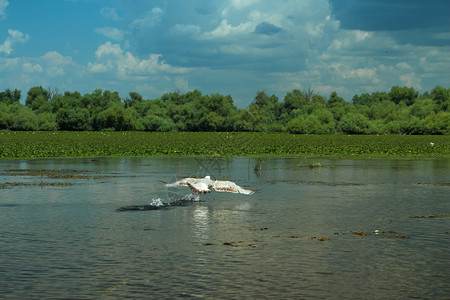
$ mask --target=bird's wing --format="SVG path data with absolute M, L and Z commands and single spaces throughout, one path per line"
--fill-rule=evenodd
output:
M 240 193 L 244 194 L 249 195 L 253 194 L 256 191 L 252 190 L 243 188 L 239 186 L 233 182 L 229 181 L 215 181 L 212 186 L 212 190 L 213 189 L 217 191 L 224 192 Z
M 168 183 L 164 181 L 160 181 L 163 183 L 168 187 L 184 186 L 188 186 L 189 183 L 191 183 L 195 182 L 196 179 L 194 178 L 185 178 L 178 181 L 172 183 Z
M 208 184 L 207 184 L 203 182 L 197 181 L 193 181 L 195 182 L 188 182 L 187 185 L 190 188 L 194 191 L 198 193 L 206 193 L 210 192 Z

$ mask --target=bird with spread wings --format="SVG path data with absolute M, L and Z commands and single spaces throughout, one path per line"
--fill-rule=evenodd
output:
M 167 187 L 174 187 L 185 186 L 189 187 L 192 191 L 192 199 L 195 201 L 199 201 L 200 195 L 211 192 L 210 189 L 221 192 L 242 193 L 240 194 L 250 195 L 256 191 L 240 187 L 236 183 L 229 181 L 213 180 L 209 177 L 211 176 L 207 176 L 203 178 L 185 178 L 175 182 L 169 183 L 162 181 Z

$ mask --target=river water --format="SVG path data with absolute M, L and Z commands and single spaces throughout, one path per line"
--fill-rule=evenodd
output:
M 215 158 L 157 157 L 147 158 L 33 160 L 0 161 L 0 298 L 77 298 L 124 298 L 171 299 L 184 297 L 214 299 L 376 298 L 380 299 L 419 298 L 450 298 L 450 257 L 449 252 L 450 208 L 450 160 L 361 160 L 298 158 Z M 231 180 L 242 186 L 259 191 L 252 195 L 213 192 L 202 196 L 200 202 L 179 202 L 190 190 L 184 187 L 167 189 L 159 180 L 172 181 L 185 177 L 206 175 L 223 180 Z M 156 208 L 147 210 L 128 210 L 133 207 Z

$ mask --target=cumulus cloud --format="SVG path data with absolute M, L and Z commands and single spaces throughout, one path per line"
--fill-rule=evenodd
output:
M 259 2 L 259 0 L 231 0 L 231 4 L 233 8 L 240 10 Z
M 100 10 L 101 16 L 107 19 L 110 19 L 116 21 L 120 20 L 120 18 L 116 10 L 116 9 L 109 7 L 105 7 Z
M 420 90 L 422 88 L 421 83 L 422 79 L 417 76 L 413 71 L 412 73 L 410 73 L 404 74 L 399 77 L 400 81 L 406 86 L 411 87 L 415 87 L 415 88 Z
M 126 33 L 122 30 L 112 27 L 99 27 L 101 28 L 97 28 L 93 31 L 111 39 L 116 40 L 122 40 L 125 34 Z
M 332 7 L 334 17 L 339 20 L 342 29 L 351 30 L 373 31 L 378 32 L 382 31 L 386 32 L 396 40 L 402 43 L 411 43 L 417 45 L 432 45 L 441 46 L 444 44 L 439 39 L 435 39 L 428 33 L 444 33 L 450 31 L 450 19 L 448 16 L 450 9 L 450 3 L 446 0 L 435 0 L 431 1 L 413 0 L 399 0 L 395 1 L 387 0 L 370 1 L 348 0 L 330 0 Z M 450 45 L 450 40 L 447 40 L 446 45 Z
M 281 31 L 282 29 L 270 23 L 266 22 L 260 22 L 256 27 L 254 31 L 254 33 L 258 34 L 262 34 L 269 35 L 275 34 Z
M 254 28 L 253 24 L 249 22 L 245 22 L 241 23 L 236 26 L 229 24 L 227 19 L 225 19 L 221 21 L 221 22 L 215 29 L 209 32 L 205 32 L 203 36 L 204 38 L 211 39 L 223 38 L 233 36 L 245 34 L 252 32 Z
M 148 7 L 145 14 L 139 13 L 130 24 L 132 31 L 130 37 L 135 42 L 137 54 L 142 57 L 150 53 L 162 53 L 169 64 L 192 68 L 221 68 L 225 69 L 236 68 L 257 71 L 270 70 L 274 72 L 285 72 L 304 67 L 313 47 L 317 46 L 324 47 L 330 34 L 337 22 L 329 17 L 331 13 L 327 0 L 308 0 L 304 1 L 288 0 L 280 2 L 262 1 L 212 1 L 207 1 L 206 9 L 198 9 L 197 4 L 182 5 L 178 2 L 168 1 L 163 7 L 160 2 L 154 7 Z M 315 45 L 309 45 L 310 40 Z
M 144 17 L 140 18 L 138 18 L 131 23 L 131 27 L 140 30 L 144 30 L 149 28 L 153 28 L 161 22 L 164 11 L 160 8 L 158 7 L 154 7 L 154 8 L 147 12 Z
M 50 51 L 41 56 L 35 57 L 4 57 L 0 58 L 0 75 L 2 79 L 2 83 L 6 86 L 10 86 L 26 92 L 30 87 L 40 85 L 45 86 L 54 86 L 58 88 L 73 91 L 75 86 L 82 87 L 80 81 L 85 79 L 83 67 L 73 61 L 71 57 L 62 55 L 55 51 Z
M 71 57 L 64 56 L 55 51 L 51 51 L 38 58 L 22 58 L 22 70 L 27 73 L 44 73 L 49 78 L 61 77 L 74 70 L 75 64 L 73 62 Z
M 358 93 L 389 90 L 394 84 L 429 90 L 437 84 L 449 86 L 448 71 L 450 67 L 450 20 L 446 13 L 450 5 L 447 0 L 420 1 L 416 0 L 389 0 L 369 1 L 347 0 L 294 0 L 272 1 L 250 0 L 199 0 L 193 1 L 171 0 L 137 1 L 115 0 L 100 10 L 100 23 L 95 23 L 91 30 L 107 38 L 110 42 L 86 41 L 86 48 L 97 49 L 86 54 L 83 50 L 73 55 L 75 60 L 82 59 L 83 63 L 76 63 L 53 45 L 35 57 L 12 58 L 16 46 L 27 41 L 31 37 L 16 30 L 11 30 L 4 42 L 0 41 L 0 74 L 7 84 L 12 77 L 19 82 L 51 82 L 61 88 L 78 74 L 90 87 L 116 89 L 126 93 L 134 89 L 156 97 L 168 91 L 198 88 L 204 93 L 215 92 L 230 94 L 241 107 L 248 105 L 258 90 L 277 94 L 281 99 L 285 93 L 294 89 L 312 88 L 326 96 L 334 90 L 348 100 Z M 3 17 L 8 1 L 0 0 L 0 19 Z
M 20 63 L 21 59 L 19 58 L 12 58 L 0 57 L 0 72 L 8 72 L 16 70 Z
M 34 64 L 31 62 L 27 62 L 29 61 L 22 63 L 22 68 L 24 72 L 29 73 L 41 73 L 43 70 L 42 66 L 39 64 Z
M 134 76 L 145 76 L 157 74 L 163 74 L 167 73 L 172 74 L 178 74 L 186 72 L 186 68 L 175 67 L 171 66 L 161 59 L 161 54 L 150 54 L 147 59 L 140 59 L 130 52 L 124 52 L 119 44 L 113 44 L 110 42 L 106 42 L 98 47 L 95 53 L 96 61 L 88 64 L 89 71 L 96 73 L 113 72 L 121 78 L 131 78 Z
M 6 11 L 5 13 L 7 6 L 8 8 L 9 2 L 6 0 L 0 0 L 0 20 L 2 20 L 6 18 Z
M 335 73 L 335 76 L 342 79 L 347 80 L 351 79 L 352 80 L 356 80 L 361 83 L 361 82 L 365 82 L 369 81 L 371 82 L 378 83 L 379 81 L 375 67 L 367 68 L 353 68 L 350 66 L 340 63 L 335 63 L 330 65 L 330 70 Z
M 28 39 L 29 41 L 30 37 L 28 34 L 24 34 L 21 32 L 17 30 L 9 29 L 8 32 L 9 36 L 6 39 L 3 44 L 0 45 L 0 53 L 3 53 L 7 55 L 11 54 L 13 50 L 13 45 L 19 43 L 25 43 Z

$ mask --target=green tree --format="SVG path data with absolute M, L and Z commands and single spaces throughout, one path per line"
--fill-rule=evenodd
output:
M 435 105 L 433 103 L 431 99 L 417 99 L 414 104 L 410 106 L 410 115 L 413 116 L 420 118 L 418 119 L 423 119 L 425 118 L 429 115 L 434 112 Z
M 342 118 L 339 123 L 339 127 L 342 132 L 350 134 L 366 134 L 369 129 L 369 119 L 365 116 L 359 113 L 346 113 Z
M 372 104 L 369 108 L 367 115 L 368 116 L 370 120 L 377 120 L 386 118 L 389 114 L 391 114 L 396 111 L 396 105 L 392 102 L 387 100 L 381 102 Z
M 411 88 L 405 87 L 393 86 L 391 89 L 389 94 L 391 99 L 394 103 L 398 104 L 403 101 L 406 105 L 412 105 L 417 98 L 418 98 L 419 92 L 414 90 L 414 88 L 410 87 Z
M 5 89 L 4 92 L 0 92 L 0 103 L 4 103 L 8 105 L 16 103 L 19 103 L 21 96 L 21 91 L 16 89 L 13 90 L 15 91 L 11 91 L 10 89 Z
M 431 114 L 424 119 L 425 134 L 433 134 L 446 135 L 450 134 L 450 112 L 446 112 L 442 111 L 436 114 L 434 113 Z
M 93 126 L 95 130 L 114 130 L 118 131 L 122 130 L 124 119 L 124 107 L 120 104 L 115 104 L 100 112 L 96 114 L 93 122 Z
M 195 109 L 199 112 L 200 118 L 198 124 L 198 130 L 205 131 L 228 131 L 233 130 L 234 123 L 234 118 L 237 113 L 237 110 L 233 103 L 233 99 L 230 95 L 226 96 L 218 94 L 212 94 L 209 96 L 204 96 L 199 99 L 200 100 L 195 102 Z
M 31 111 L 22 107 L 21 108 L 14 116 L 14 121 L 13 126 L 9 129 L 13 130 L 30 131 L 34 131 L 39 129 L 38 120 L 37 116 Z
M 199 124 L 199 128 L 203 131 L 224 131 L 226 126 L 225 125 L 225 118 L 213 111 L 210 111 L 209 113 L 203 114 L 200 120 Z
M 3 103 L 0 103 L 0 129 L 4 129 L 21 131 L 30 130 L 39 130 L 37 116 L 30 109 L 23 106 L 18 103 L 7 105 Z
M 60 130 L 71 131 L 81 131 L 92 130 L 92 123 L 90 114 L 88 109 L 84 108 L 76 107 L 65 107 L 57 111 L 56 117 L 56 121 Z
M 448 111 L 450 108 L 450 89 L 446 89 L 438 85 L 432 89 L 431 93 L 431 97 L 434 102 L 437 106 L 439 111 Z
M 165 103 L 169 102 L 177 105 L 181 105 L 186 103 L 187 102 L 187 98 L 185 95 L 181 95 L 179 90 L 176 90 L 176 91 L 169 93 L 164 94 L 161 98 L 161 100 Z M 201 92 L 197 90 L 196 89 L 193 93 L 197 95 L 194 95 L 199 97 L 201 96 Z
M 319 120 L 315 115 L 301 115 L 291 120 L 287 125 L 288 132 L 292 133 L 301 134 L 318 134 L 325 133 Z
M 317 110 L 313 113 L 314 117 L 315 115 L 319 121 L 321 125 L 321 128 L 319 133 L 324 134 L 328 134 L 336 131 L 336 123 L 332 113 L 325 109 L 321 109 L 323 110 Z
M 369 94 L 365 93 L 365 94 L 358 95 L 354 95 L 352 99 L 352 103 L 355 105 L 365 105 L 370 106 L 373 102 L 372 98 Z
M 13 105 L 9 105 L 3 102 L 0 102 L 0 130 L 10 130 L 13 124 L 14 120 L 14 112 L 11 112 L 11 108 Z M 16 106 L 17 108 L 22 107 L 18 103 L 13 106 Z
M 103 91 L 102 89 L 97 89 L 91 94 L 85 94 L 81 102 L 88 106 L 90 111 L 93 116 L 102 111 L 106 109 L 110 106 L 118 104 L 121 104 L 121 99 L 118 92 L 111 92 L 108 90 Z
M 335 131 L 335 121 L 332 113 L 325 109 L 316 109 L 310 114 L 303 114 L 298 116 L 291 120 L 287 124 L 287 128 L 288 132 L 292 133 L 305 134 L 327 134 L 331 133 Z
M 281 115 L 282 111 L 283 104 L 279 103 L 278 99 L 275 95 L 269 96 L 263 91 L 258 91 L 254 101 L 250 105 L 248 110 L 252 113 L 246 115 L 247 118 L 246 123 L 251 121 L 256 122 L 253 126 L 253 131 L 272 131 L 273 128 L 277 126 L 278 121 Z
M 141 121 L 142 126 L 145 131 L 155 131 L 164 132 L 173 131 L 177 130 L 177 126 L 175 124 L 171 119 L 158 116 L 156 115 L 150 114 L 139 120 L 140 123 Z
M 310 101 L 309 97 L 304 93 L 297 89 L 295 89 L 291 91 L 293 92 L 289 92 L 285 95 L 284 100 L 284 106 L 285 110 L 289 112 L 295 109 L 299 109 L 300 108 L 304 105 L 308 104 Z
M 131 107 L 140 104 L 144 103 L 142 102 L 144 101 L 142 96 L 138 93 L 134 92 L 130 92 L 129 94 L 129 98 L 127 98 L 124 102 L 125 109 L 126 108 Z
M 144 130 L 143 126 L 140 126 L 139 119 L 139 115 L 136 110 L 132 107 L 127 107 L 129 108 L 126 108 L 123 114 L 123 117 L 122 130 L 127 131 L 140 130 Z
M 44 131 L 54 131 L 58 130 L 58 125 L 56 121 L 56 114 L 54 114 L 50 112 L 45 112 L 38 115 L 37 114 L 38 124 L 39 130 Z
M 391 98 L 389 94 L 385 92 L 375 92 L 369 95 L 368 93 L 367 93 L 359 95 L 355 95 L 352 99 L 353 104 L 356 105 L 363 105 L 370 106 L 386 101 L 391 100 Z
M 334 107 L 346 105 L 347 103 L 342 97 L 338 96 L 337 92 L 335 91 L 333 91 L 330 96 L 327 102 L 327 107 L 331 108 Z
M 45 89 L 41 86 L 31 87 L 27 94 L 27 99 L 26 97 L 25 105 L 33 110 L 35 110 L 39 109 L 39 108 L 50 100 L 51 93 L 47 90 Z
M 258 106 L 253 106 L 253 107 L 239 111 L 235 125 L 235 130 L 238 131 L 245 131 L 243 132 L 254 131 L 264 132 L 268 131 L 268 122 L 267 117 L 262 110 L 257 107 Z
M 332 92 L 326 104 L 327 109 L 333 114 L 334 119 L 338 122 L 339 122 L 344 115 L 348 113 L 352 110 L 352 106 L 349 102 L 345 101 L 342 97 L 338 96 L 336 92 Z

